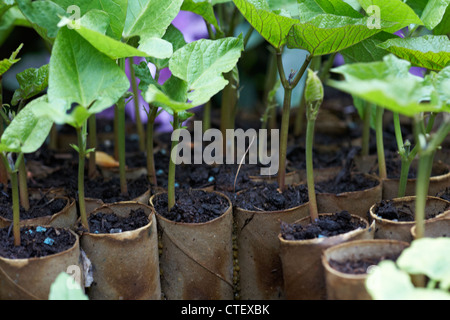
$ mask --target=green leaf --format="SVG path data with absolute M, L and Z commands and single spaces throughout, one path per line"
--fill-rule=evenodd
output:
M 435 281 L 440 282 L 442 286 L 441 289 L 446 290 L 450 289 L 450 238 L 421 238 L 423 239 L 414 240 L 411 244 L 411 246 L 404 250 L 397 261 L 397 265 L 403 270 L 410 274 L 423 274 Z
M 150 70 L 146 61 L 142 61 L 139 65 L 135 64 L 134 63 L 133 67 L 135 71 L 135 74 L 140 80 L 138 87 L 139 90 L 143 91 L 143 92 L 147 90 L 150 84 L 157 86 L 155 87 L 159 87 L 158 83 L 155 80 L 152 76 Z
M 281 15 L 271 11 L 268 4 L 265 0 L 232 0 L 241 13 L 245 18 L 263 38 L 276 48 L 281 48 L 286 42 L 286 38 L 292 26 L 298 23 L 298 20 L 287 16 Z
M 18 48 L 11 54 L 9 58 L 6 58 L 0 61 L 0 76 L 1 76 L 10 69 L 10 67 L 19 61 L 20 61 L 20 58 L 16 58 L 19 52 L 23 46 L 23 42 L 22 44 L 20 44 Z
M 438 35 L 445 35 L 450 33 L 450 6 L 448 6 L 443 16 L 441 21 L 433 30 L 433 34 Z
M 448 7 L 450 3 L 450 0 L 433 0 L 425 1 L 427 0 L 419 1 L 414 1 L 410 0 L 406 2 L 416 13 L 421 19 L 427 29 L 432 30 L 441 22 Z
M 364 62 L 381 61 L 389 52 L 386 50 L 379 47 L 378 44 L 379 44 L 393 38 L 397 38 L 397 36 L 383 31 L 354 45 L 340 51 L 346 63 Z
M 147 47 L 146 42 L 151 41 L 156 38 L 161 38 L 165 34 L 166 30 L 178 13 L 179 13 L 183 0 L 174 0 L 170 1 L 162 0 L 144 0 L 140 1 L 128 1 L 128 6 L 123 35 L 126 40 L 134 36 L 139 36 L 140 38 L 139 44 L 144 47 Z
M 107 14 L 102 11 L 96 10 L 91 10 L 80 19 L 79 27 L 73 29 L 98 50 L 112 59 L 116 59 L 137 56 L 144 57 L 152 55 L 160 56 L 161 54 L 159 49 L 149 49 L 149 51 L 141 51 L 129 45 L 104 34 L 109 23 L 109 18 Z M 70 23 L 70 20 L 64 17 L 59 24 L 61 27 Z M 172 54 L 171 44 L 168 50 L 168 53 L 163 53 L 161 57 L 166 57 Z M 91 24 L 92 25 L 97 28 L 96 30 L 90 29 Z
M 0 14 L 0 46 L 6 41 L 13 30 L 17 26 L 22 26 L 31 28 L 32 27 L 28 20 L 27 20 L 16 6 L 12 6 L 2 14 Z
M 70 6 L 75 5 L 79 6 L 80 12 L 80 16 L 83 16 L 87 13 L 92 10 L 102 10 L 108 17 L 108 23 L 107 28 L 105 31 L 107 35 L 117 40 L 120 40 L 122 36 L 122 32 L 124 28 L 126 16 L 127 12 L 128 0 L 80 0 L 76 1 L 76 3 L 72 0 L 54 0 L 52 1 L 58 4 L 66 11 Z
M 58 22 L 60 21 L 60 17 L 66 16 L 66 11 L 61 7 L 57 4 L 51 1 L 47 0 L 40 1 L 22 0 L 16 0 L 17 4 L 19 8 L 23 14 L 31 23 L 33 27 L 38 33 L 42 37 L 52 43 L 58 32 Z
M 101 111 L 116 103 L 119 98 L 129 89 L 130 84 L 128 78 L 125 74 L 112 59 L 101 53 L 75 31 L 64 27 L 61 28 L 55 41 L 50 60 L 50 71 L 48 94 L 50 103 L 54 102 L 63 103 L 63 108 L 68 109 L 73 104 L 78 104 L 85 108 L 91 106 L 89 112 L 96 113 Z
M 185 81 L 188 85 L 188 91 L 187 98 L 195 106 L 205 103 L 215 94 L 224 88 L 228 82 L 224 78 L 222 74 L 231 71 L 238 61 L 243 50 L 243 38 L 240 36 L 237 38 L 232 37 L 215 40 L 202 39 L 190 43 L 175 52 L 169 63 L 169 68 L 173 75 Z
M 176 97 L 171 97 L 165 92 L 163 90 L 152 84 L 151 84 L 146 91 L 143 96 L 148 103 L 152 103 L 162 108 L 172 115 L 175 112 L 179 112 L 184 111 L 190 109 L 196 105 L 186 102 L 186 98 L 184 101 L 180 101 L 176 100 Z M 173 96 L 185 94 L 186 95 L 187 84 L 183 81 L 179 80 L 181 85 L 177 87 L 173 87 L 177 93 L 178 94 L 173 94 Z M 174 82 L 174 78 L 173 74 L 169 80 L 166 81 L 165 85 L 167 92 L 171 92 L 167 84 L 170 79 Z M 184 83 L 184 88 L 181 84 Z
M 181 31 L 180 31 L 175 27 L 171 24 L 168 28 L 165 34 L 162 39 L 172 44 L 173 52 L 174 52 L 184 46 L 186 43 L 184 36 Z M 168 67 L 169 59 L 167 58 L 163 59 L 159 59 L 151 57 L 149 57 L 148 60 L 149 62 L 153 63 L 158 70 Z
M 307 105 L 312 104 L 317 102 L 322 103 L 324 96 L 324 91 L 322 83 L 316 72 L 308 68 L 308 75 L 306 80 L 305 91 L 305 101 Z
M 410 61 L 413 65 L 439 71 L 450 64 L 450 41 L 447 36 L 443 36 L 425 35 L 426 36 L 407 38 L 400 38 L 390 39 L 383 43 L 378 44 L 378 46 L 390 52 L 403 59 Z
M 16 77 L 19 84 L 19 88 L 15 91 L 11 103 L 12 105 L 16 105 L 20 100 L 24 100 L 29 99 L 33 97 L 46 89 L 48 85 L 48 68 L 49 70 L 48 64 L 44 65 L 39 68 L 29 68 L 20 73 L 17 74 Z
M 217 21 L 213 8 L 211 1 L 207 0 L 200 1 L 198 0 L 184 0 L 180 10 L 189 11 L 199 15 L 203 17 L 206 22 L 213 25 L 216 31 L 223 34 Z
M 358 63 L 351 64 L 332 69 L 332 71 L 345 75 L 345 81 L 338 81 L 330 80 L 327 84 L 333 87 L 395 112 L 408 116 L 412 116 L 421 112 L 437 112 L 450 111 L 450 106 L 446 106 L 443 102 L 435 88 L 422 78 L 413 75 L 409 73 L 410 63 L 404 60 L 399 59 L 391 54 L 384 58 L 382 62 Z
M 387 32 L 393 33 L 411 24 L 423 25 L 423 23 L 411 7 L 410 7 L 401 0 L 358 0 L 362 8 L 367 12 L 371 6 L 375 6 L 379 8 L 379 12 L 381 21 L 386 21 L 396 23 L 391 27 L 385 30 Z M 369 11 L 368 14 L 374 14 Z
M 384 260 L 377 265 L 369 274 L 366 280 L 366 288 L 373 299 L 378 300 L 446 300 L 450 299 L 450 294 L 442 290 L 434 290 L 422 288 L 415 288 L 411 281 L 409 274 L 402 270 L 397 268 L 394 262 L 390 260 Z
M 11 152 L 33 153 L 43 144 L 49 133 L 53 123 L 53 121 L 45 117 L 37 117 L 33 110 L 39 107 L 40 104 L 47 104 L 46 98 L 45 96 L 34 100 L 27 104 L 14 118 L 2 134 L 1 141 L 2 149 Z
M 339 51 L 349 47 L 382 31 L 382 29 L 373 28 L 371 29 L 367 27 L 368 23 L 368 18 L 362 18 L 358 19 L 324 14 L 316 17 L 308 22 L 304 23 L 295 24 L 290 31 L 287 44 L 289 48 L 298 48 L 307 50 L 311 55 L 315 56 L 324 55 Z
M 73 277 L 69 276 L 66 272 L 61 272 L 56 278 L 52 285 L 51 284 L 48 300 L 88 300 L 88 298 L 83 291 L 81 287 L 78 283 L 74 281 Z
M 346 16 L 354 18 L 360 18 L 364 16 L 357 11 L 351 6 L 347 3 L 341 0 L 315 0 L 315 1 L 322 10 L 326 13 L 341 16 Z

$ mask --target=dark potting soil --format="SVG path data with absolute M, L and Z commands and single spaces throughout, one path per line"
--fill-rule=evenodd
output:
M 334 236 L 352 231 L 357 229 L 367 227 L 361 221 L 355 222 L 347 211 L 342 211 L 331 215 L 320 215 L 318 220 L 303 226 L 298 223 L 291 223 L 291 224 L 281 221 L 281 234 L 284 240 L 303 240 Z
M 396 205 L 393 201 L 382 200 L 375 208 L 375 214 L 380 217 L 384 219 L 395 221 L 404 222 L 410 222 L 415 221 L 414 207 L 414 203 L 410 205 L 405 203 Z M 425 214 L 425 219 L 430 219 L 445 211 L 444 209 L 442 212 L 435 212 L 431 213 L 427 212 Z
M 245 191 L 236 194 L 233 203 L 240 208 L 251 211 L 278 211 L 296 207 L 305 203 L 308 202 L 308 193 L 307 186 L 302 184 L 300 185 L 289 185 L 284 192 L 279 192 L 277 183 L 267 183 L 263 182 L 255 184 L 255 187 L 248 189 Z
M 36 227 L 23 227 L 20 229 L 21 239 L 21 246 L 15 246 L 13 233 L 10 227 L 0 229 L 0 256 L 11 259 L 23 259 L 48 256 L 54 254 L 70 249 L 75 244 L 76 238 L 72 233 L 65 229 L 35 226 Z
M 60 199 L 62 198 L 55 199 L 44 195 L 41 197 L 36 199 L 32 198 L 29 199 L 30 209 L 26 210 L 20 205 L 20 219 L 23 220 L 47 216 L 49 216 L 57 213 L 64 209 L 67 204 L 67 199 Z M 9 220 L 13 219 L 12 201 L 12 197 L 10 192 L 2 191 L 0 195 L 0 216 L 1 216 Z
M 91 233 L 116 233 L 128 231 L 135 230 L 144 226 L 149 223 L 149 219 L 147 213 L 141 209 L 135 210 L 130 210 L 130 214 L 125 217 L 120 217 L 114 214 L 110 214 L 101 212 L 95 214 L 91 214 L 88 218 L 89 227 Z
M 323 168 L 338 167 L 342 166 L 346 151 L 342 150 L 337 151 L 339 152 L 314 152 L 313 159 L 313 168 Z M 305 152 L 305 148 L 297 145 L 297 146 L 288 149 L 287 156 L 288 161 L 290 166 L 297 169 L 306 170 Z
M 442 191 L 437 193 L 436 196 L 437 197 L 441 198 L 447 201 L 450 201 L 450 187 L 446 188 L 446 189 Z
M 342 261 L 338 261 L 331 259 L 329 261 L 330 266 L 334 269 L 342 273 L 358 275 L 363 274 L 367 274 L 369 267 L 378 265 L 382 261 L 386 260 L 390 260 L 394 262 L 397 260 L 401 253 L 397 254 L 390 254 L 381 256 L 373 257 L 368 257 L 356 259 L 350 259 Z
M 374 179 L 369 179 L 363 174 L 355 173 L 357 174 L 348 174 L 316 183 L 315 188 L 317 193 L 325 193 L 338 194 L 346 192 L 351 192 L 360 191 L 372 188 L 378 185 L 380 183 Z
M 162 216 L 172 221 L 187 223 L 203 223 L 217 218 L 224 214 L 229 207 L 229 203 L 226 198 L 216 193 L 203 191 L 204 190 L 178 190 L 175 194 L 175 204 L 169 212 L 168 209 L 168 197 L 166 192 L 154 198 L 153 203 L 156 212 Z

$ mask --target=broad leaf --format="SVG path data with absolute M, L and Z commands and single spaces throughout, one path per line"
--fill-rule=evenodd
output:
M 450 106 L 444 104 L 436 89 L 423 79 L 419 77 L 414 76 L 408 72 L 410 67 L 409 62 L 399 59 L 392 55 L 387 55 L 382 62 L 358 63 L 347 65 L 332 69 L 332 71 L 343 74 L 347 80 L 339 81 L 330 80 L 328 84 L 333 87 L 395 112 L 408 116 L 412 116 L 421 112 L 446 112 L 450 111 Z
M 340 51 L 346 63 L 364 62 L 381 61 L 389 52 L 386 50 L 379 47 L 378 44 L 379 44 L 393 38 L 397 38 L 397 36 L 386 32 L 382 32 L 378 33 L 373 36 L 362 41 L 352 46 L 347 48 Z
M 60 29 L 54 45 L 50 61 L 50 73 L 48 95 L 50 103 L 55 102 L 59 103 L 64 102 L 64 109 L 70 108 L 72 104 L 78 104 L 85 108 L 90 107 L 89 113 L 97 113 L 116 103 L 117 100 L 128 90 L 130 85 L 127 77 L 123 71 L 118 67 L 114 60 L 101 53 L 75 31 L 64 27 Z
M 345 2 L 341 0 L 314 0 L 322 10 L 326 13 L 341 16 L 346 16 L 355 18 L 359 18 L 363 17 L 362 15 L 351 6 Z
M 140 1 L 129 1 L 123 34 L 124 39 L 129 39 L 135 36 L 140 37 L 139 44 L 146 49 L 154 44 L 154 39 L 159 39 L 163 37 L 168 27 L 179 12 L 182 4 L 183 0 L 174 0 L 170 1 L 162 0 L 144 0 Z M 144 48 L 140 50 L 146 51 Z
M 145 57 L 148 56 L 154 56 L 164 58 L 169 57 L 172 53 L 172 48 L 170 44 L 168 50 L 160 50 L 160 48 L 153 48 L 146 52 L 137 49 L 129 45 L 104 34 L 109 23 L 109 18 L 107 14 L 102 11 L 96 10 L 91 10 L 79 20 L 79 27 L 73 29 L 98 50 L 112 59 L 116 59 L 135 56 Z M 70 20 L 64 17 L 58 26 L 63 26 L 69 24 Z M 97 30 L 93 29 L 94 26 Z
M 227 85 L 228 81 L 224 79 L 223 74 L 232 70 L 240 57 L 243 46 L 242 36 L 238 38 L 226 38 L 215 40 L 201 39 L 190 43 L 175 52 L 169 62 L 169 68 L 172 73 L 171 77 L 162 87 L 154 84 L 149 84 L 148 89 L 144 94 L 144 98 L 147 102 L 156 104 L 171 112 L 180 112 L 208 102 L 210 98 L 220 91 Z
M 404 250 L 397 261 L 397 265 L 403 270 L 411 274 L 423 274 L 431 279 L 441 283 L 441 289 L 446 290 L 450 289 L 450 238 L 424 238 L 416 240 L 411 243 L 411 246 Z
M 298 23 L 299 21 L 290 17 L 278 14 L 270 10 L 268 3 L 264 0 L 232 0 L 241 13 L 246 19 L 263 38 L 276 48 L 281 48 L 286 42 L 286 38 L 292 26 Z
M 181 31 L 180 31 L 175 27 L 171 24 L 168 28 L 165 34 L 162 39 L 166 41 L 172 45 L 173 51 L 174 52 L 181 48 L 182 47 L 186 44 L 186 42 L 183 35 Z M 163 59 L 159 59 L 151 57 L 150 58 L 149 56 L 148 61 L 153 63 L 156 67 L 156 68 L 160 70 L 164 68 L 168 67 L 169 59 L 167 58 Z
M 80 16 L 84 16 L 88 12 L 92 10 L 102 10 L 108 17 L 108 25 L 106 30 L 106 35 L 110 36 L 120 41 L 124 27 L 127 11 L 128 0 L 77 0 L 75 4 L 73 0 L 52 0 L 56 3 L 62 7 L 66 11 L 70 6 L 75 5 L 79 6 L 80 12 Z
M 438 35 L 445 35 L 450 33 L 450 6 L 448 6 L 441 21 L 433 30 L 433 34 Z
M 23 46 L 23 44 L 20 44 L 18 48 L 11 54 L 9 58 L 6 58 L 0 61 L 0 76 L 2 76 L 5 72 L 9 70 L 11 66 L 21 60 L 19 59 L 21 58 L 16 58 L 19 52 Z
M 425 35 L 425 36 L 409 38 L 400 38 L 390 39 L 384 43 L 378 44 L 379 47 L 391 52 L 403 59 L 410 61 L 413 65 L 433 70 L 440 70 L 450 64 L 450 41 L 447 36 L 441 36 Z
M 69 16 L 63 8 L 57 4 L 49 0 L 36 1 L 26 0 L 17 0 L 18 7 L 26 18 L 30 21 L 34 28 L 42 38 L 46 39 L 52 43 L 58 32 L 58 28 L 57 24 L 62 16 Z
M 203 17 L 206 22 L 214 26 L 215 30 L 221 34 L 223 34 L 217 21 L 213 8 L 211 1 L 207 0 L 200 1 L 198 0 L 184 0 L 180 10 L 189 11 L 197 14 Z
M 195 105 L 199 105 L 205 103 L 215 94 L 224 88 L 228 82 L 221 74 L 231 71 L 238 61 L 244 48 L 242 37 L 236 38 L 232 37 L 215 40 L 201 39 L 188 44 L 176 51 L 170 60 L 169 67 L 173 75 L 187 82 L 188 86 L 188 93 L 187 98 Z
M 33 153 L 43 144 L 49 133 L 53 123 L 49 118 L 46 117 L 38 118 L 33 111 L 39 104 L 46 103 L 46 96 L 34 100 L 27 104 L 14 118 L 2 134 L 1 139 L 0 150 L 11 152 Z
M 290 31 L 287 44 L 289 48 L 296 48 L 308 50 L 312 56 L 324 55 L 339 51 L 349 47 L 380 32 L 382 29 L 373 28 L 371 29 L 367 27 L 368 23 L 368 18 L 362 18 L 358 19 L 347 17 L 343 17 L 332 15 L 324 14 L 316 17 L 308 22 L 304 23 L 295 24 Z
M 379 10 L 381 21 L 386 21 L 395 23 L 393 26 L 385 30 L 385 31 L 393 33 L 411 24 L 423 25 L 423 23 L 411 7 L 410 7 L 401 0 L 358 0 L 362 8 L 367 12 L 371 6 L 376 6 Z M 369 11 L 369 14 L 373 14 L 373 13 Z
M 49 78 L 48 69 L 48 64 L 47 64 L 39 68 L 31 68 L 27 69 L 22 72 L 17 74 L 16 77 L 19 84 L 19 88 L 14 92 L 11 104 L 16 105 L 21 100 L 26 100 L 31 98 L 43 91 L 47 88 L 48 84 L 48 76 Z
M 409 0 L 405 2 L 416 12 L 416 13 L 421 19 L 427 29 L 432 30 L 441 22 L 448 7 L 450 3 L 450 0 L 433 0 L 425 1 Z

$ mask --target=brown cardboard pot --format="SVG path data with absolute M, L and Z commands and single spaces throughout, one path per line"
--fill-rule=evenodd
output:
M 101 199 L 85 197 L 86 207 L 86 212 L 89 213 L 105 205 L 109 205 L 106 203 Z M 141 195 L 129 201 L 136 202 L 140 203 L 148 206 L 148 202 L 150 198 L 151 192 L 151 190 L 149 189 Z
M 439 192 L 446 189 L 450 184 L 450 169 L 448 165 L 440 161 L 434 161 L 432 169 L 432 174 L 429 180 L 429 184 L 428 195 L 434 196 Z M 398 191 L 399 179 L 383 179 L 383 199 L 389 200 L 398 197 Z M 407 179 L 407 184 L 405 194 L 405 196 L 415 196 L 415 189 L 416 179 Z M 417 160 L 411 164 L 411 167 L 417 167 Z
M 52 198 L 57 199 L 63 199 L 67 201 L 66 206 L 60 211 L 51 215 L 45 216 L 29 219 L 20 219 L 20 225 L 31 225 L 29 226 L 46 225 L 61 228 L 69 228 L 73 229 L 77 221 L 78 217 L 77 209 L 76 204 L 74 199 L 64 196 L 59 196 L 57 195 Z M 12 224 L 12 220 L 4 218 L 0 216 L 0 228 L 6 227 Z
M 137 229 L 118 233 L 106 234 L 84 232 L 80 237 L 81 247 L 92 264 L 93 274 L 93 283 L 87 291 L 90 299 L 109 300 L 159 300 L 161 296 L 161 291 L 159 275 L 158 242 L 156 222 L 154 211 L 150 206 L 131 201 L 126 201 L 105 205 L 96 209 L 89 215 L 101 212 L 125 217 L 130 214 L 130 210 L 143 209 L 148 215 L 150 221 L 147 225 Z
M 321 261 L 321 257 L 324 250 L 328 248 L 344 242 L 363 239 L 373 239 L 375 226 L 373 221 L 370 226 L 366 219 L 356 215 L 352 215 L 352 219 L 363 222 L 367 228 L 359 228 L 341 235 L 324 238 L 320 238 L 305 240 L 285 240 L 280 233 L 277 238 L 280 243 L 280 254 L 286 299 L 293 300 L 320 300 L 326 298 L 326 291 L 324 270 Z M 309 216 L 295 222 L 305 226 L 311 223 Z M 332 214 L 325 213 L 318 216 L 331 215 Z
M 357 215 L 367 220 L 367 214 L 371 206 L 375 203 L 381 201 L 382 193 L 382 184 L 378 177 L 368 174 L 364 174 L 365 177 L 370 180 L 379 182 L 376 186 L 363 190 L 348 192 L 343 192 L 338 194 L 328 193 L 316 193 L 318 212 L 335 212 L 345 210 L 353 215 Z M 330 176 L 322 175 L 317 177 L 316 182 L 325 181 L 336 176 L 337 175 Z M 328 173 L 332 173 L 329 170 Z
M 82 267 L 80 263 L 80 251 L 79 236 L 69 229 L 66 229 L 73 234 L 76 240 L 73 246 L 67 250 L 49 256 L 24 259 L 11 259 L 0 257 L 0 300 L 47 300 L 49 295 L 51 285 L 61 272 L 67 272 L 73 268 L 78 268 L 81 282 L 83 277 Z
M 379 259 L 388 255 L 399 255 L 403 250 L 409 246 L 409 243 L 396 240 L 375 239 L 371 240 L 357 240 L 343 243 L 329 248 L 325 250 L 322 256 L 322 264 L 325 272 L 327 299 L 332 300 L 371 300 L 371 295 L 366 291 L 365 282 L 367 278 L 367 273 L 363 274 L 356 274 L 344 273 L 333 268 L 330 264 L 331 260 L 342 262 L 367 258 L 372 258 Z
M 450 214 L 445 215 L 447 216 L 430 219 L 425 221 L 424 226 L 424 236 L 429 238 L 446 237 L 450 237 Z M 411 233 L 414 239 L 416 239 L 416 226 L 411 227 Z
M 376 213 L 376 210 L 380 203 L 375 203 L 370 209 L 370 218 L 376 221 L 376 229 L 374 239 L 393 239 L 407 242 L 411 242 L 413 239 L 411 232 L 411 228 L 415 225 L 415 221 L 395 221 L 379 217 Z M 428 196 L 425 209 L 425 221 L 431 218 L 439 218 L 447 216 L 450 216 L 450 205 L 448 201 L 436 197 Z M 415 196 L 407 196 L 409 197 L 395 198 L 387 201 L 392 201 L 397 208 L 402 208 L 403 212 L 407 210 L 413 214 L 415 211 Z
M 220 217 L 203 223 L 187 223 L 171 221 L 156 212 L 162 250 L 160 257 L 162 291 L 165 297 L 170 300 L 232 300 L 234 295 L 233 280 L 233 263 L 232 230 L 233 226 L 232 205 L 228 197 L 219 192 L 203 190 L 207 192 L 213 192 L 227 199 L 229 207 Z M 149 201 L 152 206 L 154 199 L 165 192 L 161 192 L 152 196 Z
M 251 211 L 236 207 L 234 208 L 237 230 L 238 260 L 240 277 L 240 295 L 242 300 L 273 300 L 284 299 L 283 279 L 281 261 L 279 255 L 280 251 L 278 237 L 280 226 L 280 221 L 293 222 L 309 215 L 308 202 L 298 206 L 280 211 Z

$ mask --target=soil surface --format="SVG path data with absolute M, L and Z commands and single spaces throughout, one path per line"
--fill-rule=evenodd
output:
M 289 185 L 283 193 L 279 192 L 277 183 L 268 183 L 263 182 L 255 184 L 255 187 L 251 188 L 239 193 L 237 193 L 232 201 L 234 205 L 245 210 L 256 211 L 278 211 L 296 207 L 305 203 L 308 202 L 308 193 L 307 186 L 303 184 L 299 185 Z
M 0 256 L 11 259 L 24 259 L 38 257 L 42 257 L 62 252 L 71 248 L 75 243 L 76 237 L 66 229 L 62 229 L 50 227 L 21 227 L 21 246 L 14 246 L 14 237 L 10 227 L 0 229 Z
M 372 188 L 378 185 L 380 183 L 374 179 L 368 179 L 365 175 L 356 173 L 358 174 L 349 174 L 322 181 L 316 183 L 315 188 L 317 193 L 325 193 L 338 194 L 346 192 L 351 192 L 360 191 Z
M 303 226 L 298 223 L 293 223 L 289 224 L 285 222 L 281 222 L 281 234 L 284 240 L 302 240 L 313 239 L 323 237 L 330 237 L 349 232 L 358 228 L 364 228 L 367 226 L 359 221 L 355 222 L 347 211 L 342 211 L 331 215 L 320 215 L 318 220 L 312 223 Z
M 175 192 L 175 204 L 169 212 L 168 209 L 168 200 L 167 193 L 164 193 L 154 198 L 153 203 L 156 212 L 162 216 L 174 222 L 193 223 L 203 223 L 217 218 L 224 214 L 229 207 L 229 203 L 226 198 L 215 193 L 203 191 L 204 190 L 179 190 Z
M 386 260 L 396 261 L 400 254 L 394 254 L 372 257 L 361 258 L 357 260 L 351 260 L 338 261 L 331 259 L 329 261 L 330 266 L 334 269 L 340 272 L 344 273 L 357 275 L 362 274 L 366 274 L 369 267 L 378 265 L 381 261 Z
M 410 204 L 394 204 L 393 201 L 383 200 L 376 206 L 375 210 L 375 214 L 380 217 L 384 219 L 395 221 L 404 222 L 410 222 L 415 221 L 414 207 L 414 203 Z M 434 217 L 443 212 L 432 212 L 434 213 L 426 212 L 425 215 L 425 219 L 429 219 Z
M 95 214 L 91 214 L 88 218 L 89 227 L 91 233 L 116 233 L 128 231 L 135 230 L 144 226 L 149 223 L 148 215 L 145 211 L 141 209 L 131 210 L 129 215 L 126 217 L 120 217 L 114 214 L 110 214 L 101 212 Z
M 59 212 L 64 209 L 67 204 L 67 199 L 56 199 L 44 195 L 44 196 L 37 199 L 30 198 L 29 202 L 30 204 L 30 209 L 26 211 L 21 205 L 20 207 L 20 219 L 23 220 L 46 216 L 50 216 Z M 12 199 L 11 193 L 9 193 L 2 191 L 0 195 L 0 216 L 1 216 L 9 220 L 13 220 Z
M 317 152 L 313 151 L 313 168 L 320 168 L 341 167 L 345 158 L 346 150 L 342 149 L 337 152 Z M 305 148 L 301 146 L 296 146 L 294 147 L 288 148 L 287 154 L 287 158 L 289 162 L 289 166 L 297 169 L 306 170 L 305 152 Z

